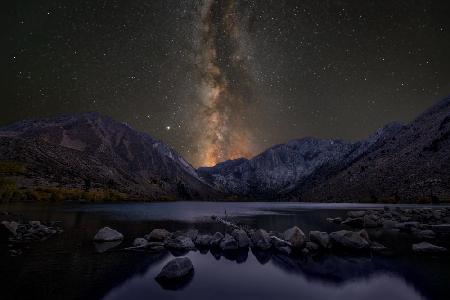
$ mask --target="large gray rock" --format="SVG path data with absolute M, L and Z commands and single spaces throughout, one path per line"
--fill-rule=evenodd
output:
M 296 226 L 293 227 L 285 231 L 283 234 L 285 240 L 291 243 L 291 247 L 294 248 L 300 249 L 304 247 L 305 245 L 305 235 L 301 229 Z
M 266 250 L 272 247 L 269 234 L 264 230 L 262 229 L 258 229 L 252 233 L 251 238 L 253 245 L 253 246 L 262 250 Z
M 211 247 L 220 247 L 220 243 L 224 237 L 222 233 L 218 232 L 216 232 L 212 237 L 211 241 L 210 243 Z
M 164 241 L 170 237 L 171 237 L 171 233 L 168 231 L 164 229 L 153 229 L 150 233 L 143 238 L 147 239 L 149 241 Z
M 238 245 L 239 248 L 245 248 L 249 247 L 250 243 L 250 240 L 247 234 L 244 230 L 239 229 L 235 229 L 231 234 L 236 241 Z
M 196 239 L 195 240 L 195 244 L 200 247 L 209 247 L 211 243 L 212 238 L 211 236 L 206 234 L 207 235 L 197 235 Z
M 220 244 L 220 248 L 225 251 L 236 250 L 238 249 L 238 244 L 236 240 L 230 235 L 229 234 L 225 234 L 224 238 L 221 240 Z
M 437 246 L 427 242 L 420 242 L 422 243 L 414 244 L 412 245 L 412 249 L 415 253 L 426 254 L 437 254 L 447 252 L 447 249 L 444 247 Z
M 176 238 L 168 239 L 166 242 L 166 247 L 175 250 L 194 250 L 196 249 L 195 245 L 192 240 L 188 237 L 184 236 L 177 236 Z
M 329 234 L 325 232 L 316 231 L 312 231 L 309 233 L 309 237 L 312 242 L 314 242 L 323 248 L 327 249 L 331 246 Z
M 115 230 L 108 227 L 103 227 L 105 228 L 100 229 L 94 237 L 94 241 L 99 242 L 108 242 L 122 240 L 124 237 L 121 233 Z
M 193 272 L 194 268 L 192 263 L 190 259 L 186 257 L 176 258 L 167 263 L 156 277 L 156 280 L 161 281 L 172 281 L 181 279 L 187 276 Z
M 363 230 L 357 232 L 345 230 L 334 232 L 330 234 L 330 238 L 333 244 L 338 247 L 357 250 L 360 250 L 368 248 L 370 244 L 367 238 L 367 233 Z

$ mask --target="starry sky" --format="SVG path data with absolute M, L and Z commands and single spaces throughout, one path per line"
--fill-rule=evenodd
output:
M 391 121 L 407 122 L 436 101 L 450 93 L 450 1 L 446 0 L 348 0 L 274 1 L 156 0 L 70 0 L 19 0 L 2 3 L 0 82 L 1 94 L 0 126 L 22 119 L 52 116 L 57 114 L 97 111 L 146 132 L 170 145 L 195 166 L 212 165 L 223 160 L 242 156 L 250 157 L 275 144 L 306 136 L 355 140 L 366 137 L 378 128 Z

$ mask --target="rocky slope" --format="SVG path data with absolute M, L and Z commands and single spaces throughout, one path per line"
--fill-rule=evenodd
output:
M 124 124 L 95 113 L 78 114 L 47 119 L 22 121 L 0 129 L 0 161 L 15 162 L 24 165 L 25 170 L 14 177 L 19 187 L 28 188 L 53 186 L 58 187 L 88 189 L 92 188 L 113 189 L 135 197 L 147 199 L 165 197 L 171 199 L 185 199 L 214 197 L 218 194 L 196 174 L 195 169 L 170 148 L 146 134 L 137 131 Z
M 328 172 L 325 176 L 319 172 L 299 184 L 292 195 L 308 201 L 387 201 L 392 202 L 441 201 L 450 202 L 450 96 L 439 102 L 419 116 L 409 124 L 404 126 L 394 135 L 381 141 L 376 147 L 336 172 Z
M 200 176 L 225 193 L 252 198 L 281 199 L 289 199 L 305 201 L 366 201 L 409 202 L 437 200 L 450 201 L 450 98 L 445 98 L 409 124 L 390 123 L 365 140 L 353 143 L 339 140 L 325 140 L 309 138 L 292 141 L 286 144 L 274 146 L 254 158 L 247 160 L 243 159 L 221 163 L 214 167 L 197 169 Z

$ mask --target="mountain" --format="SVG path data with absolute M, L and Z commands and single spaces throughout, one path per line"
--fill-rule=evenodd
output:
M 381 141 L 376 147 L 336 172 L 328 172 L 325 177 L 320 171 L 303 182 L 300 182 L 292 194 L 295 198 L 299 198 L 309 201 L 348 201 L 369 201 L 408 202 L 427 201 L 431 200 L 449 202 L 450 198 L 450 97 L 446 97 L 419 116 L 409 124 L 403 126 L 393 135 Z
M 17 172 L 13 178 L 18 187 L 26 190 L 47 187 L 85 190 L 94 189 L 115 191 L 129 197 L 143 199 L 204 199 L 217 196 L 217 192 L 200 178 L 193 167 L 168 146 L 144 133 L 138 132 L 127 125 L 96 113 L 87 113 L 78 115 L 66 115 L 47 119 L 22 121 L 0 129 L 0 161 L 7 165 L 13 162 L 23 166 L 23 171 Z
M 435 200 L 450 201 L 450 96 L 439 102 L 409 124 L 391 123 L 380 129 L 365 140 L 354 142 L 308 138 L 291 141 L 285 144 L 275 146 L 249 160 L 243 159 L 225 162 L 209 168 L 200 168 L 196 171 L 205 180 L 222 192 L 241 197 L 263 199 L 285 199 L 305 201 L 346 201 L 350 202 L 365 201 L 397 202 L 401 201 L 410 202 Z

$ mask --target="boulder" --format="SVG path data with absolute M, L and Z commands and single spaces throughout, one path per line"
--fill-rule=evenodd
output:
M 212 237 L 209 235 L 197 235 L 196 239 L 195 240 L 195 244 L 200 247 L 209 247 L 211 243 Z
M 339 224 L 341 224 L 342 220 L 343 219 L 339 217 L 333 218 L 329 218 L 331 217 L 327 218 L 326 217 L 326 221 L 330 223 Z
M 362 228 L 364 227 L 364 219 L 361 217 L 357 218 L 348 218 L 341 223 L 343 225 L 345 225 L 353 227 Z
M 177 236 L 176 238 L 172 238 L 167 240 L 166 243 L 166 247 L 175 250 L 194 250 L 196 249 L 195 245 L 192 240 L 188 237 L 184 236 Z
M 224 251 L 238 250 L 238 244 L 236 240 L 230 235 L 229 234 L 225 234 L 224 238 L 222 239 L 220 243 L 220 248 Z
M 221 240 L 222 242 L 223 237 L 224 237 L 222 233 L 218 232 L 216 232 L 212 237 L 210 243 L 211 247 L 219 247 L 220 245 Z
M 39 221 L 30 221 L 29 224 L 33 227 L 39 227 L 41 226 L 41 222 Z
M 155 253 L 161 252 L 165 250 L 164 243 L 162 242 L 148 242 L 146 248 L 146 250 L 150 252 Z
M 146 247 L 148 245 L 148 241 L 144 238 L 136 238 L 135 240 L 134 238 L 133 245 L 135 247 Z
M 283 247 L 287 247 L 285 246 L 291 247 L 291 243 L 287 241 L 286 241 L 281 237 L 279 237 L 275 235 L 271 235 L 270 237 L 270 241 L 273 247 L 278 248 L 276 249 Z
M 320 249 L 319 245 L 314 242 L 309 241 L 305 243 L 305 247 L 310 251 L 308 252 L 314 252 Z
M 369 241 L 367 239 L 367 234 L 364 230 L 357 232 L 345 230 L 334 232 L 330 234 L 330 238 L 333 244 L 338 247 L 356 250 L 368 249 L 369 245 Z
M 198 230 L 196 229 L 189 229 L 184 235 L 188 237 L 193 241 L 195 241 L 197 237 L 198 233 Z
M 232 237 L 236 240 L 239 248 L 245 248 L 249 247 L 250 243 L 250 240 L 247 234 L 244 230 L 239 229 L 235 229 L 232 233 Z
M 168 231 L 164 229 L 153 229 L 150 233 L 143 238 L 147 239 L 149 241 L 164 241 L 169 238 L 171 237 L 171 233 Z
M 381 222 L 384 229 L 396 229 L 397 227 L 398 222 L 392 220 L 384 219 L 383 218 L 382 222 Z
M 19 224 L 17 222 L 13 221 L 2 221 L 3 226 L 9 231 L 12 235 L 17 236 L 17 230 L 19 226 Z
M 281 253 L 285 255 L 290 255 L 292 251 L 290 247 L 288 246 L 282 246 L 284 247 L 280 247 L 276 249 Z
M 172 281 L 181 279 L 191 274 L 194 270 L 193 264 L 189 258 L 185 257 L 176 258 L 168 262 L 162 269 L 155 279 L 158 281 Z
M 366 211 L 350 211 L 346 213 L 349 218 L 359 218 L 363 217 L 366 213 Z
M 94 241 L 101 242 L 108 242 L 122 240 L 124 237 L 121 233 L 115 230 L 108 227 L 103 227 L 105 228 L 100 229 L 94 237 Z
M 254 247 L 255 247 L 262 250 L 266 250 L 270 248 L 271 248 L 270 236 L 269 235 L 266 231 L 262 229 L 258 229 L 252 233 L 251 238 Z
M 376 216 L 372 215 L 365 215 L 363 218 L 363 227 L 366 228 L 373 228 L 377 227 L 381 225 L 378 218 Z
M 403 231 L 412 231 L 417 228 L 419 227 L 419 222 L 412 221 L 410 222 L 401 222 L 396 224 L 396 228 Z
M 300 249 L 304 247 L 305 245 L 305 235 L 301 229 L 296 226 L 293 227 L 285 231 L 283 234 L 285 240 L 291 243 L 291 247 L 294 248 Z
M 437 246 L 427 242 L 420 242 L 422 243 L 414 244 L 412 245 L 412 249 L 415 253 L 426 254 L 437 254 L 447 252 L 447 249 L 444 247 Z
M 320 246 L 321 247 L 326 249 L 330 248 L 331 244 L 330 243 L 330 238 L 328 234 L 329 233 L 317 231 L 312 231 L 309 233 L 309 237 L 310 241 L 314 242 Z

